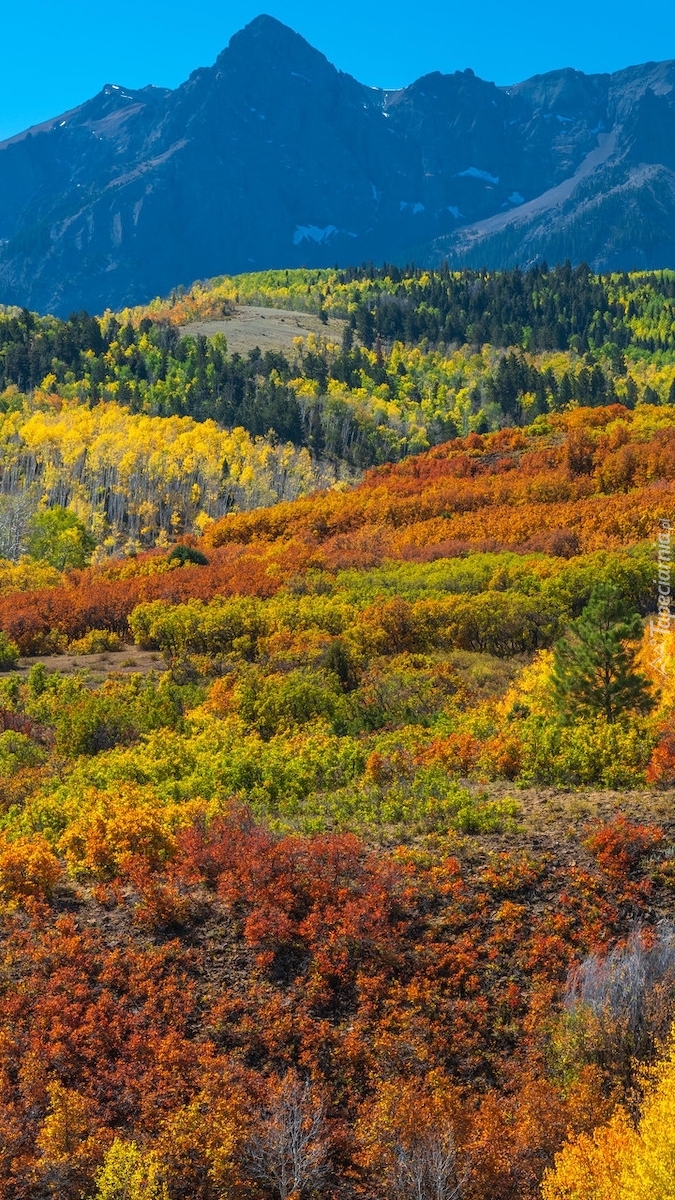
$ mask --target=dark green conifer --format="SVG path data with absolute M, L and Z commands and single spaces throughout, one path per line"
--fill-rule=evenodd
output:
M 622 712 L 630 711 L 645 714 L 655 705 L 648 680 L 636 667 L 636 641 L 642 632 L 640 616 L 624 601 L 618 588 L 610 583 L 602 583 L 594 588 L 589 601 L 579 618 L 573 622 L 566 636 L 558 641 L 555 646 L 553 680 L 555 705 L 564 717 L 602 714 L 612 724 Z
M 182 565 L 208 565 L 209 560 L 201 551 L 191 546 L 182 543 L 175 546 L 168 555 L 168 561 L 177 561 Z

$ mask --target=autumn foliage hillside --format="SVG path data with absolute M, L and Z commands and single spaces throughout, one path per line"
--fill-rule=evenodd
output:
M 45 508 L 62 506 L 77 514 L 97 543 L 99 557 L 136 552 L 201 532 L 212 519 L 305 495 L 336 482 L 353 482 L 360 470 L 418 454 L 457 437 L 523 427 L 575 407 L 662 406 L 675 402 L 675 277 L 671 271 L 604 277 L 567 265 L 501 273 L 403 270 L 391 267 L 338 271 L 277 271 L 211 281 L 136 310 L 94 317 L 80 311 L 63 321 L 0 305 L 0 556 L 14 560 L 25 552 L 32 517 Z M 237 352 L 236 322 L 228 324 L 235 304 L 310 310 L 325 333 L 274 345 Z
M 383 266 L 265 271 L 200 282 L 135 309 L 55 318 L 0 304 L 0 1200 L 675 1200 L 675 638 L 672 628 L 672 538 L 675 515 L 675 270 L 594 275 L 586 265 L 498 272 Z M 113 87 L 95 102 L 124 101 L 122 140 L 140 103 Z M 577 117 L 553 116 L 549 127 L 568 145 Z M 205 74 L 198 71 L 178 94 L 204 97 Z M 33 155 L 40 139 L 29 135 L 7 153 Z M 469 72 L 453 80 L 466 99 L 478 85 Z M 563 108 L 580 81 L 566 74 L 559 90 Z M 641 115 L 667 102 L 647 89 Z M 409 101 L 389 95 L 390 125 Z M 88 129 L 110 136 L 115 113 Z M 67 144 L 72 114 L 53 134 Z M 416 224 L 424 205 L 401 205 Z
M 172 569 L 159 557 L 146 556 L 71 573 L 61 586 L 0 596 L 0 624 L 26 653 L 38 651 L 52 629 L 74 638 L 99 626 L 125 633 L 127 618 L 137 602 L 161 599 L 175 604 L 191 597 L 207 600 L 216 595 L 271 595 L 300 572 L 373 567 L 388 560 L 420 562 L 484 551 L 544 552 L 563 559 L 590 552 L 632 546 L 649 538 L 659 517 L 667 514 L 675 483 L 673 413 L 669 407 L 641 407 L 635 411 L 614 406 L 542 418 L 528 430 L 508 429 L 485 436 L 473 434 L 401 463 L 371 471 L 360 485 L 347 491 L 333 490 L 254 512 L 234 514 L 208 526 L 202 539 L 210 560 L 207 566 Z
M 204 522 L 202 537 L 68 571 L 24 558 L 0 571 L 0 926 L 0 1197 L 4 1200 L 297 1200 L 308 1198 L 515 1200 L 606 1200 L 611 1192 L 577 1190 L 591 1155 L 601 1184 L 606 1163 L 653 1164 L 649 1125 L 669 1078 L 667 1041 L 675 1013 L 674 855 L 675 707 L 672 636 L 665 632 L 658 664 L 653 654 L 655 535 L 671 517 L 675 492 L 675 411 L 669 405 L 613 405 L 540 415 L 531 426 L 470 435 L 368 472 L 360 484 Z M 635 702 L 615 711 L 561 705 L 556 650 L 599 594 L 629 614 Z M 54 655 L 81 663 L 101 648 L 109 657 L 104 680 L 85 670 L 49 671 Z M 115 671 L 131 641 L 154 657 L 150 673 Z M 654 1084 L 646 1067 L 661 1055 Z

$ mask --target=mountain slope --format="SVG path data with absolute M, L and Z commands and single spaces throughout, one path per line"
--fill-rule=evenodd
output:
M 262 268 L 345 264 L 371 259 L 441 261 L 497 266 L 528 262 L 537 257 L 588 259 L 597 268 L 675 265 L 675 144 L 674 63 L 650 64 L 611 75 L 589 76 L 568 69 L 500 89 L 468 72 L 430 75 L 395 93 L 366 87 L 339 71 L 297 34 L 264 15 L 233 37 L 212 68 L 198 70 L 176 91 L 149 87 L 134 92 L 112 84 L 83 106 L 0 144 L 0 301 L 59 313 L 139 302 L 200 277 Z
M 632 68 L 607 78 L 605 114 L 597 134 L 597 144 L 578 167 L 559 187 L 544 192 L 512 212 L 499 214 L 487 220 L 469 224 L 452 237 L 436 239 L 424 256 L 432 262 L 444 257 L 461 265 L 502 267 L 516 263 L 526 266 L 543 257 L 555 262 L 565 257 L 590 262 L 596 270 L 664 267 L 675 262 L 675 105 L 673 101 L 675 65 L 671 62 Z

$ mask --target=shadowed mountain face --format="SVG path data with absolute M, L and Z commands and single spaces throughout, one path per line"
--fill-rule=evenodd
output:
M 294 32 L 264 15 L 233 37 L 212 68 L 198 70 L 176 91 L 150 87 L 134 92 L 112 84 L 77 109 L 0 144 L 0 301 L 63 314 L 85 307 L 92 311 L 141 302 L 198 278 L 274 267 L 315 266 L 387 260 L 497 267 L 526 265 L 538 258 L 583 260 L 600 269 L 675 266 L 675 63 L 649 64 L 610 75 L 589 76 L 570 70 L 552 73 L 501 89 L 466 72 L 447 76 L 436 72 L 395 93 L 366 87 L 339 71 Z

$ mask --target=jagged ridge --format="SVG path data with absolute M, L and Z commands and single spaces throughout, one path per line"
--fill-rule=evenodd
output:
M 150 87 L 135 91 L 111 84 L 86 104 L 0 144 L 0 301 L 60 313 L 140 302 L 195 278 L 261 268 L 347 264 L 370 259 L 497 266 L 525 265 L 537 258 L 587 260 L 597 269 L 675 266 L 675 63 L 649 64 L 608 75 L 587 76 L 572 70 L 554 72 L 505 89 L 466 73 L 433 73 L 394 93 L 367 87 L 335 68 L 302 38 L 271 17 L 260 16 L 234 36 L 211 68 L 197 70 L 176 91 Z

